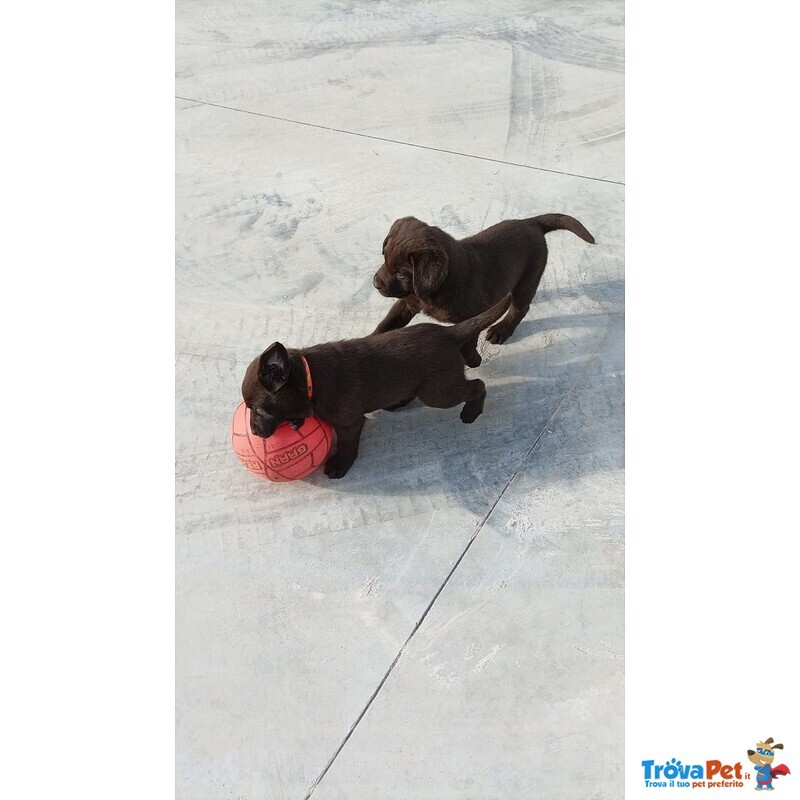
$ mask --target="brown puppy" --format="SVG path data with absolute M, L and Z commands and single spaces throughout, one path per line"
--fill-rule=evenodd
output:
M 524 220 L 503 221 L 473 236 L 458 241 L 437 227 L 430 226 L 413 217 L 400 218 L 394 222 L 383 244 L 384 265 L 375 273 L 373 284 L 383 296 L 400 298 L 373 333 L 380 333 L 405 326 L 420 311 L 442 322 L 456 323 L 482 312 L 508 293 L 512 293 L 512 303 L 505 318 L 488 330 L 486 340 L 499 345 L 507 340 L 528 311 L 545 268 L 547 258 L 546 233 L 559 229 L 569 230 L 587 242 L 594 243 L 594 238 L 577 219 L 563 214 L 546 214 Z
M 465 403 L 460 415 L 463 422 L 471 423 L 482 413 L 486 391 L 485 385 L 480 379 L 466 380 L 464 366 L 479 366 L 481 359 L 476 348 L 479 333 L 502 316 L 511 301 L 508 295 L 501 302 L 482 314 L 453 326 L 426 324 L 357 339 L 320 344 L 301 350 L 288 350 L 279 342 L 274 343 L 249 365 L 242 386 L 242 394 L 250 413 L 252 434 L 268 439 L 284 420 L 296 427 L 307 417 L 314 415 L 331 424 L 337 433 L 337 453 L 326 462 L 325 473 L 332 478 L 342 478 L 356 459 L 365 413 L 379 409 L 391 409 L 407 404 L 417 397 L 428 407 L 447 408 Z M 307 381 L 306 364 L 311 377 Z

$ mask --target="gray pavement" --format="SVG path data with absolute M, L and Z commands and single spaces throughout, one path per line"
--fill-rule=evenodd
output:
M 238 798 L 392 799 L 621 798 L 623 751 L 623 24 L 621 3 L 265 3 L 212 1 L 177 4 L 177 435 L 177 796 L 183 800 Z M 229 427 L 245 366 L 276 338 L 290 347 L 367 334 L 389 307 L 370 285 L 392 220 L 410 213 L 461 237 L 499 221 L 552 211 L 573 214 L 597 237 L 594 247 L 563 231 L 549 234 L 549 264 L 531 311 L 506 346 L 479 344 L 485 362 L 474 372 L 488 384 L 484 416 L 463 426 L 455 409 L 435 411 L 416 402 L 401 412 L 370 414 L 358 459 L 344 480 L 332 481 L 319 472 L 300 482 L 273 485 L 246 473 L 230 449 Z

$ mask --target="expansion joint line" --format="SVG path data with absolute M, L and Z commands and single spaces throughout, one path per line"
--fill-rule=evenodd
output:
M 176 99 L 225 110 L 242 113 L 278 121 L 384 142 L 462 157 L 510 166 L 578 178 L 591 181 L 624 186 L 624 182 L 574 173 L 548 168 L 515 162 L 467 153 L 384 137 L 284 117 L 270 114 L 242 109 L 202 100 L 180 96 L 176 96 Z

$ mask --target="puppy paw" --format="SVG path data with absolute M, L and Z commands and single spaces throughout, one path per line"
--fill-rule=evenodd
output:
M 482 413 L 482 409 L 469 408 L 469 406 L 465 405 L 460 414 L 461 421 L 466 424 L 470 424 L 474 422 Z
M 354 461 L 354 459 L 346 458 L 341 458 L 337 455 L 331 458 L 326 462 L 324 470 L 325 474 L 330 478 L 337 479 L 344 477 L 348 472 Z
M 499 323 L 492 326 L 487 330 L 486 339 L 489 342 L 493 344 L 503 344 L 509 337 L 511 333 L 506 326 L 501 323 Z

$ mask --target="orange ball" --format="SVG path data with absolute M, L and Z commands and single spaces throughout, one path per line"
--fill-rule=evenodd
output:
M 309 475 L 325 461 L 330 452 L 333 441 L 333 432 L 330 425 L 317 417 L 306 418 L 302 426 L 295 432 L 287 421 L 282 423 L 272 435 L 266 439 L 253 435 L 250 426 L 250 412 L 243 401 L 235 411 L 232 424 L 232 442 L 234 451 L 244 466 L 254 474 L 274 482 L 284 482 L 300 479 Z

